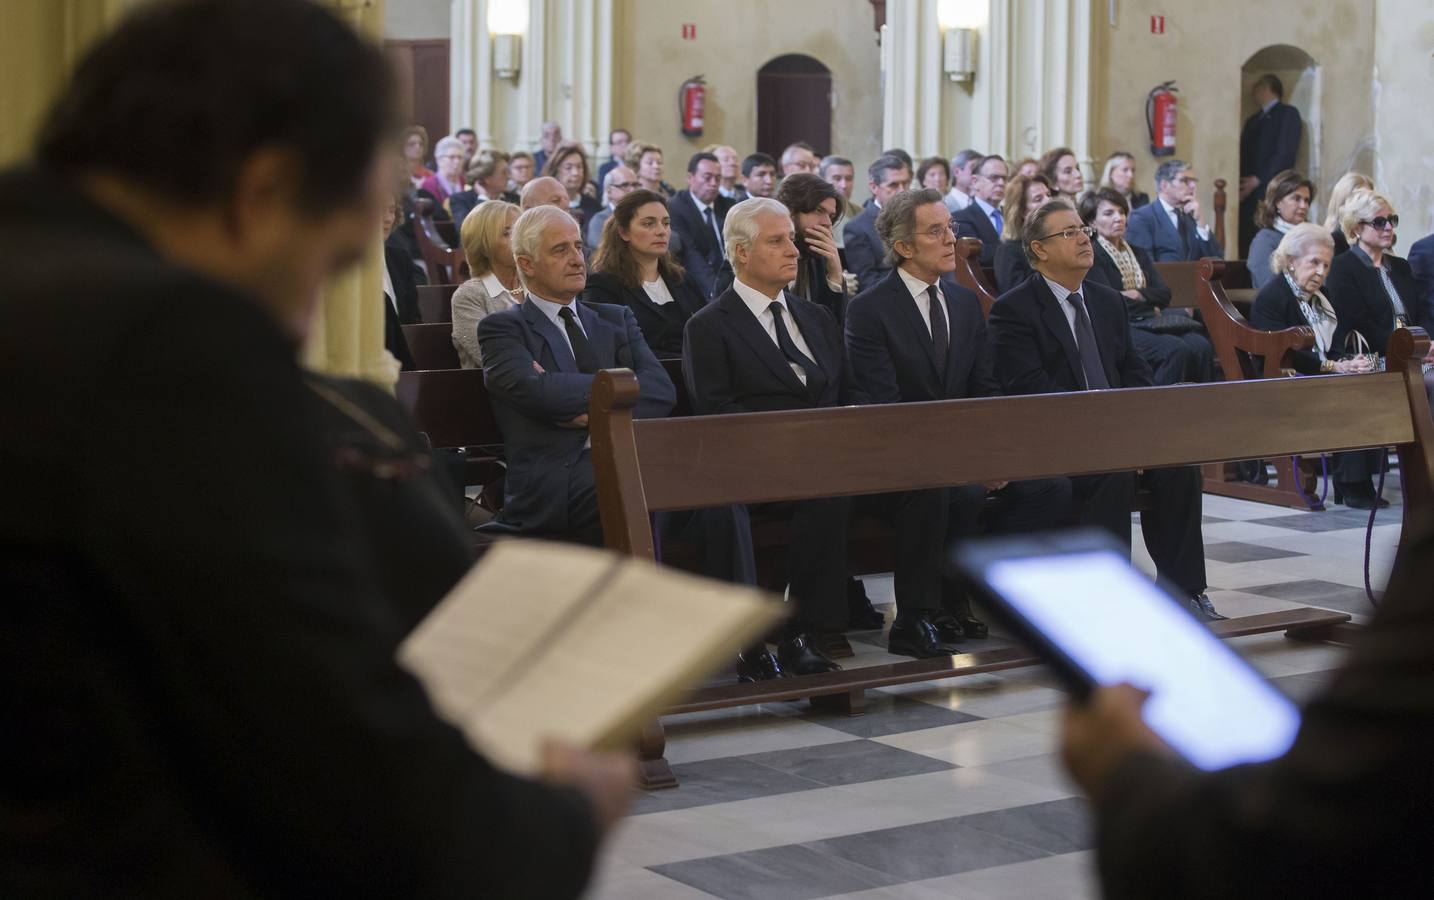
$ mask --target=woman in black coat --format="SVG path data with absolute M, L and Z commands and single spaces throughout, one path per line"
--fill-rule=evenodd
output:
M 1033 271 L 1022 247 L 1021 234 L 1027 215 L 1045 203 L 1054 193 L 1051 183 L 1043 174 L 1013 177 L 1008 184 L 1002 206 L 1003 221 L 1002 240 L 996 251 L 993 263 L 998 294 L 1007 292 L 1030 277 Z
M 654 192 L 639 188 L 620 200 L 604 225 L 584 295 L 585 301 L 630 307 L 647 343 L 659 358 L 681 357 L 684 327 L 688 319 L 706 304 L 702 293 L 668 251 L 672 232 L 666 199 Z
M 1094 262 L 1085 281 L 1107 285 L 1125 298 L 1135 347 L 1152 368 L 1154 385 L 1164 385 L 1185 382 L 1208 382 L 1213 380 L 1214 350 L 1200 323 L 1183 311 L 1165 312 L 1171 301 L 1171 291 L 1148 254 L 1125 241 L 1124 236 L 1129 208 L 1125 196 L 1113 188 L 1101 188 L 1087 194 L 1081 201 L 1079 211 L 1082 219 L 1097 231 L 1092 243 Z
M 1333 339 L 1337 348 L 1344 348 L 1351 332 L 1358 332 L 1366 340 L 1371 351 L 1382 354 L 1393 329 L 1412 324 L 1430 330 L 1433 323 L 1408 261 L 1389 252 L 1395 243 L 1398 220 L 1387 197 L 1377 192 L 1361 190 L 1354 192 L 1342 208 L 1340 225 L 1350 244 L 1349 251 L 1338 256 L 1331 265 L 1326 291 L 1340 322 Z
M 1321 292 L 1334 252 L 1334 241 L 1320 225 L 1299 224 L 1286 234 L 1270 257 L 1277 276 L 1266 283 L 1255 299 L 1249 320 L 1252 326 L 1269 332 L 1294 327 L 1310 327 L 1316 337 L 1313 349 L 1293 351 L 1292 365 L 1300 375 L 1365 373 L 1374 370 L 1371 358 L 1346 352 L 1335 340 L 1341 328 L 1335 308 Z M 1368 449 L 1333 454 L 1335 501 L 1360 510 L 1388 504 L 1374 495 L 1373 474 L 1379 470 L 1383 449 Z

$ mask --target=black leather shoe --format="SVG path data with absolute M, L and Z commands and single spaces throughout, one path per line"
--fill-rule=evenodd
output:
M 949 645 L 963 643 L 966 639 L 965 629 L 956 615 L 944 610 L 931 613 L 926 616 L 935 628 L 939 642 Z
M 1372 482 L 1367 481 L 1361 482 L 1355 482 L 1335 483 L 1335 503 L 1341 503 L 1349 508 L 1365 510 L 1374 509 L 1377 503 L 1379 508 L 1387 507 L 1390 502 L 1380 497 L 1376 497 Z
M 775 679 L 783 677 L 785 673 L 775 657 L 763 646 L 760 650 L 753 648 L 739 654 L 736 670 L 739 683 L 749 683 Z
M 1205 621 L 1220 621 L 1229 618 L 1217 612 L 1206 594 L 1201 593 L 1190 596 L 1188 603 L 1197 616 Z
M 932 614 L 914 615 L 906 615 L 898 614 L 888 635 L 888 652 L 897 655 L 911 656 L 917 658 L 931 658 L 956 654 L 958 650 L 942 641 L 932 620 Z
M 789 675 L 808 675 L 841 670 L 841 666 L 818 651 L 811 635 L 799 634 L 781 640 L 777 646 L 777 656 L 782 670 Z
M 988 637 L 989 631 L 987 624 L 969 612 L 956 613 L 944 611 L 936 616 L 936 624 L 942 640 L 948 643 L 956 642 L 947 637 L 948 627 L 966 639 L 983 639 Z

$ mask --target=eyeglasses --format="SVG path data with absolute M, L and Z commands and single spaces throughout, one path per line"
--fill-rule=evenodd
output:
M 1199 179 L 1195 177 L 1187 176 L 1181 176 L 1176 179 L 1179 182 L 1188 186 L 1193 186 L 1198 185 Z
M 641 187 L 641 182 L 635 181 L 626 181 L 624 182 L 617 182 L 610 185 L 613 188 L 621 190 L 634 190 Z
M 1378 216 L 1371 220 L 1363 221 L 1360 224 L 1370 226 L 1377 230 L 1382 231 L 1387 227 L 1397 229 L 1400 220 L 1398 215 L 1392 215 L 1388 216 Z
M 954 226 L 950 225 L 936 225 L 925 231 L 919 233 L 933 240 L 942 240 L 947 234 L 954 234 L 956 230 Z
M 1093 238 L 1095 231 L 1090 225 L 1070 228 L 1057 232 L 1049 234 L 1037 239 L 1043 241 L 1056 237 L 1060 237 L 1067 240 L 1074 239 L 1077 233 L 1083 234 L 1088 238 Z

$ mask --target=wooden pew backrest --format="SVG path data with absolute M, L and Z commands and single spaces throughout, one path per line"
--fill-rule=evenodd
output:
M 401 372 L 396 388 L 396 397 L 413 417 L 418 428 L 427 434 L 434 448 L 499 448 L 502 443 L 502 437 L 487 394 L 482 369 L 451 369 L 443 370 Z
M 423 370 L 460 369 L 460 362 L 452 340 L 452 327 L 450 323 L 439 323 L 435 324 L 421 324 L 403 325 L 402 329 L 417 369 Z

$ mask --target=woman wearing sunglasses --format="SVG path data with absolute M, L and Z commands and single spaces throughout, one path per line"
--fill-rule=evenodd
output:
M 1362 190 L 1354 192 L 1343 208 L 1340 225 L 1350 244 L 1350 251 L 1334 259 L 1325 289 L 1340 323 L 1332 339 L 1336 349 L 1344 349 L 1351 332 L 1357 332 L 1367 341 L 1371 351 L 1382 354 L 1392 330 L 1407 325 L 1415 325 L 1430 329 L 1434 324 L 1416 286 L 1409 262 L 1390 252 L 1395 243 L 1399 219 L 1386 196 L 1379 192 Z

